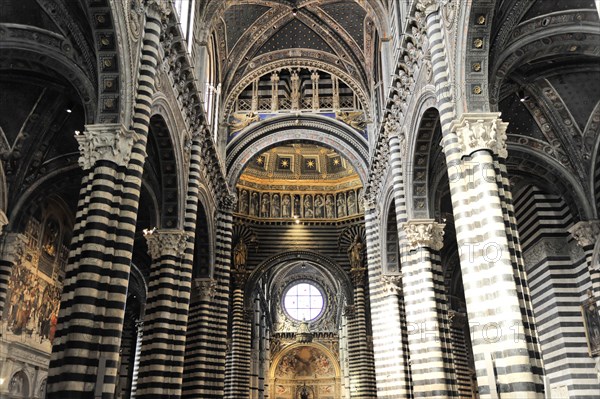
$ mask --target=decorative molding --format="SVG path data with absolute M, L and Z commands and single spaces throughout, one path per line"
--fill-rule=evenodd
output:
M 465 113 L 457 120 L 453 122 L 451 126 L 452 132 L 457 134 L 459 143 L 464 156 L 470 156 L 474 153 L 481 150 L 489 150 L 501 157 L 505 159 L 508 155 L 506 144 L 507 137 L 506 132 L 508 124 L 500 119 L 500 113 Z
M 432 13 L 437 12 L 439 9 L 440 5 L 444 5 L 449 0 L 417 0 L 416 5 L 416 9 L 422 12 L 427 16 Z
M 438 252 L 443 246 L 444 229 L 445 225 L 434 221 L 433 219 L 415 219 L 407 222 L 402 225 L 411 249 L 424 248 L 429 248 Z
M 86 125 L 83 133 L 76 132 L 75 137 L 79 145 L 79 150 L 81 155 L 78 161 L 80 166 L 85 170 L 93 168 L 96 162 L 100 160 L 115 162 L 118 166 L 127 166 L 130 159 L 133 146 L 138 137 L 134 132 L 126 130 L 124 126 L 120 124 L 99 124 L 95 125 Z
M 544 238 L 533 245 L 523 252 L 523 259 L 528 269 L 536 265 L 548 257 L 553 255 L 555 256 L 559 255 L 568 256 L 570 252 L 568 244 L 564 238 L 558 238 L 554 239 L 550 238 Z
M 157 260 L 166 254 L 178 256 L 182 255 L 187 245 L 187 240 L 188 234 L 182 230 L 174 229 L 162 229 L 160 230 L 152 230 L 145 233 L 145 237 L 147 241 L 149 255 L 151 256 L 153 260 Z
M 578 243 L 584 249 L 593 247 L 596 243 L 597 240 L 600 235 L 600 220 L 593 220 L 591 221 L 581 221 L 575 224 L 575 225 L 568 229 L 569 232 Z

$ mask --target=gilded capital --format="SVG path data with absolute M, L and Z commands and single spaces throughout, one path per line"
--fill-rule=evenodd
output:
M 594 220 L 590 221 L 581 221 L 577 223 L 568 230 L 569 232 L 582 248 L 590 247 L 594 246 L 600 234 L 600 220 Z
M 84 133 L 76 132 L 75 137 L 79 145 L 80 157 L 78 161 L 80 166 L 85 170 L 93 168 L 96 162 L 100 160 L 104 160 L 113 162 L 120 166 L 127 166 L 131 156 L 132 148 L 137 138 L 137 134 L 128 130 L 121 124 L 97 124 L 95 125 L 86 125 Z
M 417 219 L 406 222 L 402 226 L 406 234 L 411 249 L 424 248 L 429 248 L 436 251 L 440 250 L 443 246 L 444 224 L 438 223 L 431 219 Z
M 176 229 L 165 229 L 157 230 L 156 229 L 145 232 L 145 237 L 147 242 L 149 255 L 151 256 L 153 260 L 157 260 L 164 255 L 168 255 L 181 256 L 183 253 L 187 245 L 187 235 L 184 231 Z
M 506 132 L 508 124 L 500 119 L 500 113 L 465 113 L 457 120 L 453 122 L 451 126 L 452 132 L 457 134 L 458 140 L 461 147 L 463 156 L 469 156 L 478 151 L 483 150 L 487 150 L 505 159 L 508 154 L 506 144 L 507 137 Z

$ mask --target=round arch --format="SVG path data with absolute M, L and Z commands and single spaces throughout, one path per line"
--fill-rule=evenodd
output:
M 318 342 L 304 343 L 294 343 L 286 347 L 275 356 L 272 362 L 272 366 L 269 371 L 270 378 L 275 378 L 275 372 L 281 361 L 284 357 L 295 349 L 303 347 L 307 347 L 314 348 L 322 352 L 329 358 L 330 362 L 334 367 L 335 375 L 336 378 L 340 378 L 341 374 L 340 366 L 336 358 L 337 356 L 328 348 L 324 345 Z
M 365 139 L 344 124 L 331 118 L 315 115 L 284 115 L 259 122 L 244 129 L 229 145 L 227 150 L 226 165 L 228 176 L 228 183 L 230 187 L 234 187 L 246 165 L 253 156 L 277 145 L 299 140 L 326 146 L 335 149 L 350 162 L 358 174 L 363 184 L 366 184 L 368 177 L 368 145 Z
M 436 130 L 440 124 L 439 119 L 439 112 L 436 106 L 436 98 L 434 93 L 428 91 L 423 93 L 417 102 L 416 111 L 413 118 L 410 123 L 410 131 L 417 133 L 411 136 L 411 141 L 408 143 L 407 154 L 408 165 L 405 182 L 407 211 L 408 218 L 431 218 L 430 199 L 430 157 L 434 147 L 433 140 Z
M 318 268 L 322 269 L 325 275 L 332 275 L 336 282 L 340 283 L 343 293 L 349 304 L 353 303 L 353 286 L 349 276 L 337 263 L 328 257 L 313 251 L 307 250 L 299 250 L 295 251 L 288 251 L 275 255 L 259 264 L 251 273 L 246 283 L 244 296 L 246 304 L 249 308 L 253 289 L 257 286 L 260 279 L 270 270 L 286 262 L 297 261 L 307 261 L 312 263 Z
M 542 184 L 546 187 L 553 187 L 560 183 L 563 190 L 549 189 L 549 192 L 559 194 L 564 197 L 565 201 L 570 207 L 574 215 L 579 214 L 581 220 L 586 220 L 593 219 L 595 214 L 593 207 L 590 203 L 585 190 L 581 185 L 565 167 L 552 158 L 545 154 L 541 153 L 523 145 L 509 142 L 507 144 L 509 156 L 507 159 L 507 167 L 509 176 L 514 176 L 515 174 L 524 178 L 529 182 L 535 182 L 537 185 Z M 519 188 L 515 187 L 513 190 L 513 196 L 518 192 Z M 560 193 L 568 193 L 564 195 Z
M 236 100 L 242 91 L 256 79 L 269 73 L 278 70 L 289 68 L 298 68 L 302 67 L 309 68 L 315 68 L 321 70 L 339 78 L 351 88 L 357 96 L 362 105 L 368 119 L 371 118 L 370 111 L 370 98 L 365 90 L 363 85 L 353 77 L 342 69 L 331 63 L 327 62 L 303 58 L 290 58 L 286 57 L 285 59 L 271 62 L 260 67 L 245 75 L 230 91 L 230 93 L 225 102 L 224 115 L 229 115 L 232 111 Z

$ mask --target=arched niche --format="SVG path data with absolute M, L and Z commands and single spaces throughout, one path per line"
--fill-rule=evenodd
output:
M 317 343 L 296 343 L 290 345 L 277 354 L 273 360 L 269 373 L 269 382 L 271 397 L 286 399 L 302 399 L 306 397 L 310 399 L 325 398 L 341 398 L 341 372 L 338 358 L 329 348 Z M 308 396 L 301 396 L 302 391 L 306 391 Z

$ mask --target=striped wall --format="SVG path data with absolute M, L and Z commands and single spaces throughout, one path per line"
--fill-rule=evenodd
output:
M 563 199 L 556 195 L 546 193 L 537 187 L 530 185 L 523 189 L 515 199 L 515 207 L 535 316 L 542 352 L 543 362 L 551 397 L 561 397 L 558 393 L 568 391 L 568 398 L 597 398 L 600 384 L 593 359 L 589 357 L 580 304 L 586 299 L 586 292 L 591 286 L 590 276 L 584 253 L 569 235 L 567 230 L 573 223 L 571 211 Z

